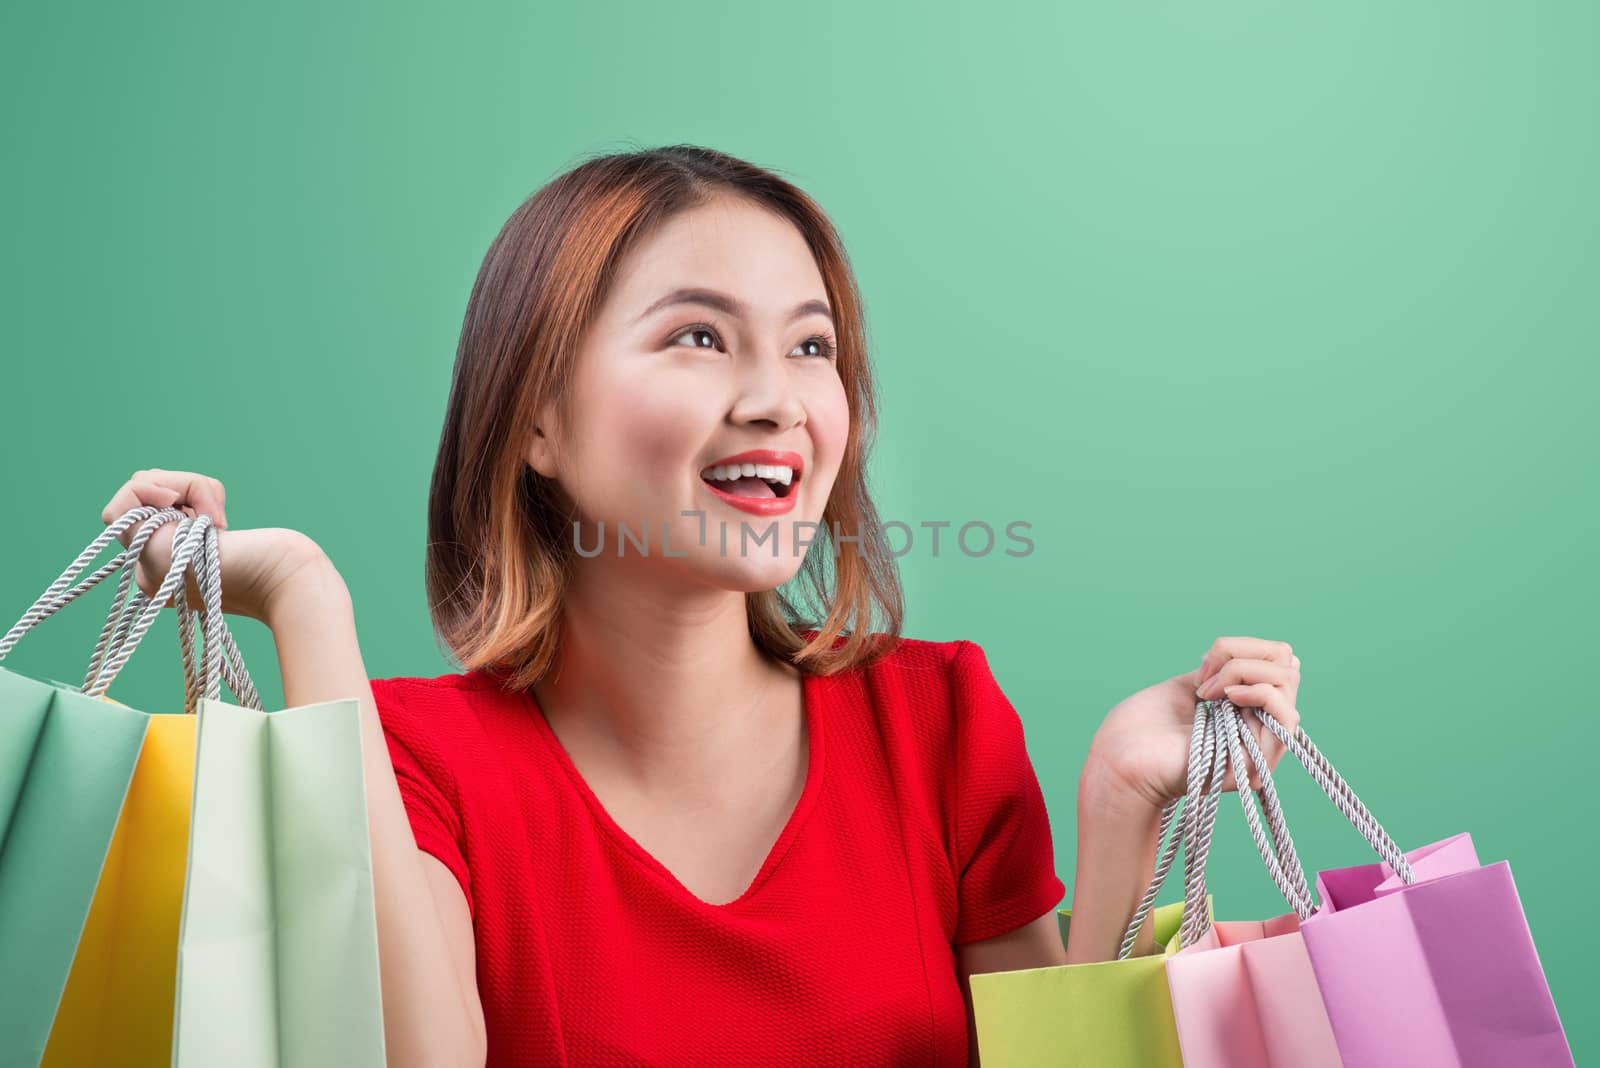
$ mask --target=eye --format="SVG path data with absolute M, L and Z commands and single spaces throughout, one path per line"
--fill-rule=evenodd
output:
M 724 352 L 720 337 L 715 327 L 705 323 L 696 323 L 684 328 L 670 339 L 674 342 L 691 335 L 707 335 L 711 340 L 710 345 L 696 343 L 693 347 L 702 348 L 711 347 Z M 817 345 L 817 351 L 804 354 L 812 357 L 831 360 L 835 358 L 837 346 L 831 335 L 819 334 L 805 339 L 797 348 L 813 344 Z
M 824 334 L 818 334 L 801 343 L 802 346 L 814 343 L 818 346 L 819 351 L 810 355 L 830 360 L 836 356 L 836 344 L 831 336 Z
M 692 324 L 681 331 L 670 340 L 675 341 L 683 337 L 693 334 L 705 334 L 719 340 L 712 346 L 721 349 L 720 339 L 714 328 L 707 324 Z M 693 347 L 702 348 L 707 346 L 698 343 Z

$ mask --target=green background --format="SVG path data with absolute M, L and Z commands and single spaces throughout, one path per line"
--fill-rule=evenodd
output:
M 231 526 L 296 526 L 322 543 L 351 585 L 368 669 L 376 676 L 448 671 L 430 633 L 421 579 L 425 495 L 465 299 L 488 241 L 524 196 L 589 153 L 688 140 L 782 169 L 832 213 L 860 272 L 885 416 L 872 472 L 885 518 L 1031 523 L 1035 550 L 1023 559 L 917 546 L 902 559 L 912 637 L 978 640 L 1020 712 L 1054 822 L 1057 869 L 1072 886 L 1077 772 L 1100 717 L 1123 696 L 1192 667 L 1219 634 L 1287 639 L 1304 661 L 1299 704 L 1307 729 L 1401 842 L 1412 846 L 1470 829 L 1485 861 L 1509 858 L 1576 1056 L 1600 1050 L 1584 908 L 1594 875 L 1596 459 L 1598 7 L 1583 3 L 1210 3 L 397 5 L 30 5 L 5 14 L 0 60 L 5 114 L 4 529 L 0 600 L 14 619 L 100 529 L 99 509 L 137 467 L 196 469 L 224 479 Z M 1219 914 L 1247 918 L 1284 912 L 1233 805 L 1223 808 L 1212 870 Z M 1366 847 L 1291 763 L 1284 801 L 1308 867 L 1364 862 Z M 26 639 L 8 668 L 79 678 L 109 591 Z M 146 707 L 182 700 L 170 614 L 112 693 Z M 272 664 L 266 628 L 235 620 L 247 657 Z M 269 706 L 282 695 L 274 670 L 257 667 Z

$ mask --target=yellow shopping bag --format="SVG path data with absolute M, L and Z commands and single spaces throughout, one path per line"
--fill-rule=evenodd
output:
M 166 1065 L 171 1063 L 178 937 L 182 908 L 194 779 L 197 718 L 187 714 L 152 714 L 49 1038 L 40 1068 L 66 1068 L 91 1064 Z

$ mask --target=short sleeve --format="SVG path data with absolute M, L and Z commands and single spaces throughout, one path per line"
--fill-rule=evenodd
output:
M 400 793 L 418 848 L 442 862 L 455 876 L 472 911 L 471 875 L 464 855 L 461 816 L 455 799 L 459 796 L 437 739 L 429 735 L 426 708 L 416 707 L 403 700 L 404 690 L 391 679 L 371 680 L 371 686 Z
M 956 843 L 958 880 L 958 917 L 953 941 L 957 944 L 979 941 L 1013 931 L 1058 906 L 1067 892 L 1055 869 L 1052 833 L 1043 794 L 1026 748 L 1022 721 L 994 677 L 981 646 L 963 640 L 951 662 L 956 735 Z

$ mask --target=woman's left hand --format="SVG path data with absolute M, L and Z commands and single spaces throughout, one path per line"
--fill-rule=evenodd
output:
M 1173 677 L 1125 698 L 1108 713 L 1091 745 L 1085 772 L 1101 776 L 1092 795 L 1119 805 L 1133 798 L 1159 808 L 1186 793 L 1190 739 L 1198 701 L 1227 699 L 1241 708 L 1261 708 L 1278 720 L 1292 734 L 1300 721 L 1296 703 L 1301 663 L 1288 643 L 1249 637 L 1219 637 L 1207 651 L 1198 669 Z M 1252 712 L 1243 718 L 1265 755 L 1269 769 L 1275 770 L 1286 748 Z M 1230 791 L 1238 789 L 1230 768 L 1222 789 Z M 1247 785 L 1252 789 L 1260 787 L 1259 776 L 1252 768 Z

